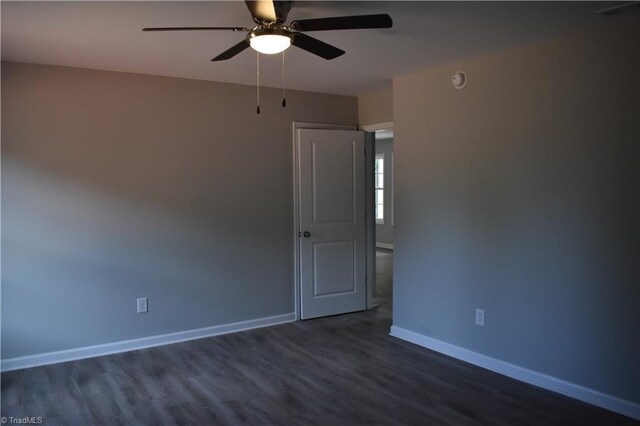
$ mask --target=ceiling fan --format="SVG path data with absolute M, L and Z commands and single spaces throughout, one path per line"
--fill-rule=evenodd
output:
M 226 30 L 248 33 L 245 39 L 215 57 L 211 61 L 229 60 L 249 47 L 261 53 L 274 54 L 282 52 L 292 45 L 328 60 L 336 58 L 344 54 L 343 50 L 304 34 L 306 32 L 315 31 L 361 29 L 388 28 L 392 27 L 392 19 L 386 14 L 333 17 L 293 21 L 286 25 L 287 16 L 294 1 L 264 0 L 258 0 L 245 2 L 256 24 L 253 28 L 237 27 L 161 27 L 143 28 L 143 31 L 193 31 Z

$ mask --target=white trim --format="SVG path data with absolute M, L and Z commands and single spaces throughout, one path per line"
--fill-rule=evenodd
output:
M 613 396 L 579 385 L 503 361 L 436 339 L 396 326 L 391 326 L 390 335 L 398 338 L 461 360 L 512 378 L 598 406 L 630 417 L 640 421 L 640 404 Z
M 390 122 L 386 122 L 360 126 L 360 129 L 369 132 L 373 132 L 381 130 L 386 130 L 393 129 L 393 123 L 392 121 Z
M 373 184 L 374 198 L 374 213 L 377 216 L 377 212 L 378 204 L 376 199 L 378 190 L 383 190 L 383 198 L 388 194 L 384 181 L 386 176 L 386 172 L 387 166 L 385 158 L 385 153 L 381 153 L 375 152 L 374 159 L 374 180 Z M 376 217 L 375 221 L 376 225 L 385 225 L 385 216 L 384 212 L 386 204 L 386 200 L 382 202 L 383 218 L 379 219 Z M 376 172 L 376 164 L 378 160 L 382 160 L 383 164 L 383 172 Z M 383 175 L 383 185 L 380 189 L 377 184 L 378 182 L 378 175 Z M 374 150 L 375 148 L 375 138 L 374 140 Z
M 247 330 L 286 323 L 295 321 L 295 313 L 286 314 L 255 319 L 220 325 L 146 337 L 103 344 L 52 352 L 6 359 L 0 362 L 2 372 L 58 363 L 118 353 L 164 345 Z
M 381 248 L 393 250 L 394 248 L 393 244 L 384 243 L 380 242 L 376 242 L 376 246 L 377 248 Z

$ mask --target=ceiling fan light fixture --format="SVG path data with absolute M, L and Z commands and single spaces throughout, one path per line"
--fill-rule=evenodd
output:
M 285 51 L 291 44 L 291 36 L 287 31 L 276 29 L 272 29 L 268 30 L 255 30 L 250 33 L 248 37 L 249 44 L 252 48 L 260 53 L 267 54 L 275 54 Z

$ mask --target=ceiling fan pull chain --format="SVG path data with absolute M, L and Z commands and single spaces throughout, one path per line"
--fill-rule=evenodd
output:
M 282 107 L 286 107 L 285 87 L 285 51 L 283 51 L 282 54 L 282 97 L 283 95 L 282 103 Z
M 260 69 L 259 52 L 256 52 L 257 56 L 257 114 L 260 114 Z

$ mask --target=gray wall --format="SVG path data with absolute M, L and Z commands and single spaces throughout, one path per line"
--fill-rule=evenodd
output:
M 357 98 L 289 91 L 287 109 L 280 107 L 280 90 L 262 90 L 262 115 L 255 115 L 255 87 L 59 67 L 2 63 L 2 359 L 222 324 L 293 312 L 292 173 L 291 121 L 353 124 L 357 123 Z M 136 315 L 136 297 L 149 297 L 149 313 Z
M 393 90 L 390 88 L 364 94 L 358 97 L 358 104 L 359 124 L 360 126 L 384 123 L 393 121 Z
M 634 402 L 640 403 L 640 258 L 640 137 L 639 20 L 591 33 L 577 34 L 546 43 L 528 46 L 396 78 L 394 82 L 394 133 L 396 214 L 393 325 Z M 468 85 L 460 91 L 453 88 L 449 79 L 459 69 L 468 73 Z M 474 326 L 474 308 L 486 309 L 485 327 Z
M 376 243 L 393 244 L 393 228 L 392 224 L 393 204 L 393 162 L 392 158 L 393 152 L 393 139 L 376 139 L 375 146 L 376 154 L 384 154 L 385 158 L 384 171 L 384 224 L 376 224 Z

